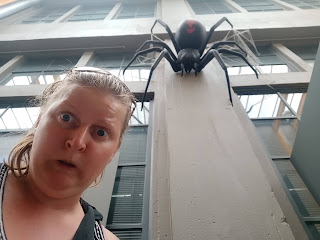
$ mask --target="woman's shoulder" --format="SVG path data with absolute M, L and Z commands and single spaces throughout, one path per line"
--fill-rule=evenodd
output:
M 116 236 L 110 231 L 103 226 L 101 225 L 104 235 L 105 239 L 108 240 L 118 240 L 120 239 Z

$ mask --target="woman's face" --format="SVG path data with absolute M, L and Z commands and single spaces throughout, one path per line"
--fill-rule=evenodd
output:
M 112 159 L 120 145 L 121 139 L 121 132 L 123 125 L 126 112 L 125 106 L 111 95 L 96 89 L 74 85 L 71 85 L 64 95 L 53 103 L 43 114 L 40 118 L 35 133 L 30 159 L 29 171 L 27 179 L 31 181 L 46 195 L 51 197 L 62 198 L 81 194 L 101 173 L 105 167 Z

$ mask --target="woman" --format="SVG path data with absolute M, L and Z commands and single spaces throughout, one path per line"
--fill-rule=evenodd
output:
M 0 239 L 14 240 L 19 239 L 60 239 L 119 239 L 100 224 L 101 217 L 93 208 L 81 199 L 83 193 L 91 184 L 95 183 L 120 146 L 123 134 L 127 128 L 129 120 L 136 105 L 134 96 L 125 84 L 105 70 L 87 67 L 72 69 L 63 81 L 58 81 L 47 87 L 42 96 L 39 96 L 40 114 L 34 128 L 14 147 L 9 156 L 9 163 L 0 167 L 1 192 L 3 199 L 1 203 L 3 220 L 0 224 Z

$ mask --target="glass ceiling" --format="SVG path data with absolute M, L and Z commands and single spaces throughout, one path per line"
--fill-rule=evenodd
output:
M 11 79 L 4 80 L 6 86 L 28 85 L 33 84 L 49 84 L 55 81 L 62 80 L 65 78 L 66 74 L 65 73 L 35 72 L 30 73 L 13 73 L 8 77 Z M 149 69 L 139 68 L 130 68 L 126 70 L 126 71 L 124 76 L 121 69 L 109 69 L 108 71 L 114 75 L 118 77 L 123 81 L 127 82 L 138 81 L 147 81 L 150 71 Z
M 139 102 L 138 101 L 137 106 L 129 122 L 129 125 L 146 125 L 148 124 L 149 114 L 149 106 L 150 106 L 149 102 L 145 102 L 144 105 L 144 107 L 141 112 L 141 102 Z
M 26 130 L 31 128 L 36 121 L 37 118 L 39 114 L 40 109 L 37 107 L 12 108 L 11 108 L 9 107 L 5 109 L 0 109 L 0 131 L 7 130 Z
M 285 73 L 290 72 L 290 70 L 287 65 L 283 64 L 279 64 L 281 65 L 263 65 L 258 67 L 259 70 L 261 74 L 280 73 Z M 245 66 L 241 67 L 229 67 L 227 68 L 229 75 L 242 75 L 255 74 L 252 69 L 248 66 Z
M 32 107 L 14 108 L 8 107 L 6 108 L 0 108 L 0 132 L 21 131 L 25 131 L 31 128 L 36 121 L 40 112 L 40 107 Z M 129 125 L 141 125 L 148 124 L 149 112 L 149 102 L 145 102 L 143 110 L 141 112 L 141 102 L 137 102 L 137 107 L 133 115 L 130 120 Z
M 129 68 L 126 70 L 124 76 L 122 72 L 123 70 L 124 69 L 112 68 L 107 69 L 108 71 L 119 78 L 123 81 L 125 82 L 140 81 L 147 81 L 150 72 L 150 68 L 149 67 L 147 68 Z
M 22 73 L 16 74 L 18 73 L 13 73 L 10 77 L 11 79 L 4 85 L 7 86 L 25 85 L 36 84 L 49 84 L 54 82 L 55 81 L 62 80 L 65 78 L 66 74 L 60 74 L 40 73 Z
M 283 95 L 287 102 L 294 112 L 294 113 L 284 105 L 280 108 L 281 99 L 277 94 L 259 95 L 240 95 L 239 98 L 249 117 L 252 118 L 263 118 L 286 117 L 293 117 L 298 112 L 303 93 L 290 93 L 292 94 Z

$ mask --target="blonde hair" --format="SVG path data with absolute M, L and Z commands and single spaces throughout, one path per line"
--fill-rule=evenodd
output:
M 133 94 L 125 84 L 121 80 L 102 68 L 84 67 L 75 67 L 69 71 L 64 80 L 60 80 L 48 85 L 42 94 L 34 99 L 34 105 L 40 107 L 40 113 L 36 125 L 40 119 L 40 116 L 58 99 L 66 92 L 71 85 L 76 85 L 89 87 L 103 91 L 107 94 L 111 94 L 126 107 L 126 113 L 125 118 L 121 132 L 121 137 L 128 126 L 129 121 L 136 106 L 136 100 Z M 20 142 L 14 146 L 9 155 L 9 162 L 5 163 L 10 169 L 15 177 L 19 178 L 27 176 L 29 168 L 30 152 L 32 147 L 34 136 L 34 127 L 20 140 Z

